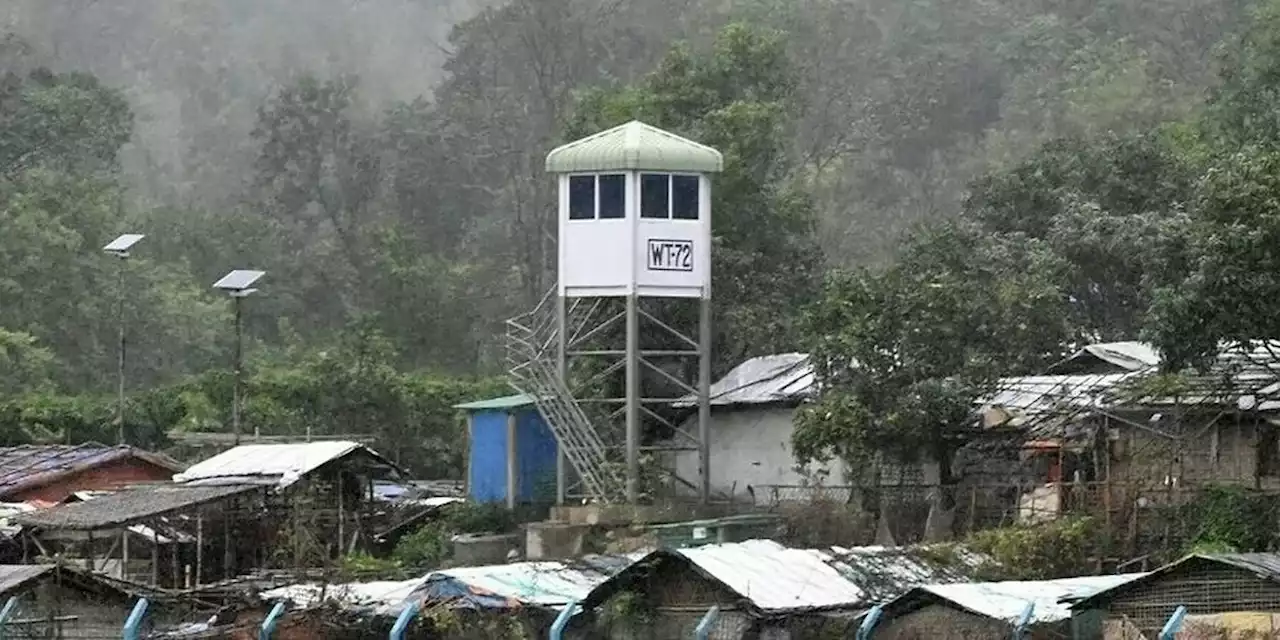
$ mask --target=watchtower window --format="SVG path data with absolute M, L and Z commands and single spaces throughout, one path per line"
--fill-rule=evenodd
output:
M 689 220 L 697 220 L 699 216 L 699 180 L 698 176 L 680 175 L 672 175 L 672 217 L 676 219 Z
M 642 218 L 664 219 L 697 220 L 699 216 L 699 198 L 700 188 L 699 177 L 694 175 L 648 174 L 641 174 L 641 214 Z
M 669 186 L 670 176 L 666 174 L 641 174 L 641 217 L 646 218 L 665 219 L 670 217 L 669 210 Z
M 569 220 L 620 219 L 625 217 L 625 191 L 626 179 L 625 174 L 609 174 L 605 175 L 582 175 L 569 177 Z
M 599 219 L 621 219 L 625 217 L 625 192 L 626 178 L 625 174 L 611 174 L 598 176 L 599 206 Z
M 569 220 L 586 220 L 595 218 L 596 198 L 596 176 L 569 176 Z

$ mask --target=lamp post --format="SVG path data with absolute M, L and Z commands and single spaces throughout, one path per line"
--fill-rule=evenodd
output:
M 234 270 L 213 284 L 214 287 L 228 293 L 233 300 L 235 332 L 233 396 L 232 417 L 234 443 L 239 446 L 241 431 L 240 426 L 242 371 L 242 299 L 258 291 L 253 286 L 266 272 L 255 270 Z
M 140 234 L 122 234 L 104 247 L 102 250 L 119 258 L 117 293 L 118 335 L 117 382 L 117 444 L 125 444 L 125 369 L 126 347 L 125 294 L 125 267 L 131 248 L 146 236 Z

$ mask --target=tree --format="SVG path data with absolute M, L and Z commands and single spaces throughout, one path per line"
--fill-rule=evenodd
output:
M 1200 167 L 1175 130 L 1160 130 L 1129 135 L 1106 135 L 1089 138 L 1074 137 L 1050 141 L 1029 159 L 1008 169 L 990 173 L 974 183 L 963 214 L 991 234 L 1022 235 L 1044 241 L 1067 265 L 1063 285 L 1070 294 L 1082 335 L 1096 341 L 1134 339 L 1141 330 L 1153 288 L 1179 278 L 1184 267 L 1178 249 L 1184 244 L 1189 220 L 1186 209 Z
M 1236 146 L 1257 143 L 1273 146 L 1280 142 L 1280 114 L 1277 110 L 1277 100 L 1280 96 L 1280 89 L 1274 81 L 1280 66 L 1280 3 L 1273 0 L 1261 0 L 1253 9 L 1250 22 L 1228 48 L 1220 84 L 1214 91 L 1209 101 L 1209 117 L 1206 123 L 1223 144 Z
M 815 292 L 821 256 L 816 243 L 814 205 L 798 183 L 786 139 L 792 113 L 792 71 L 781 34 L 734 23 L 721 31 L 708 54 L 699 55 L 686 45 L 674 48 L 655 71 L 633 86 L 590 91 L 583 94 L 565 137 L 571 140 L 636 118 L 719 149 L 725 156 L 724 172 L 713 178 L 714 205 L 712 290 L 715 307 L 717 370 L 723 370 L 750 356 L 794 349 L 798 342 L 795 311 Z
M 50 350 L 38 344 L 34 337 L 26 333 L 9 331 L 0 327 L 0 397 L 30 393 L 52 388 L 55 360 L 54 355 Z
M 1194 219 L 1187 250 L 1190 269 L 1186 277 L 1157 290 L 1146 334 L 1161 351 L 1164 365 L 1175 370 L 1190 364 L 1201 364 L 1224 344 L 1280 338 L 1280 326 L 1274 302 L 1280 294 L 1280 261 L 1274 249 L 1280 241 L 1280 214 L 1274 205 L 1280 193 L 1280 153 L 1255 148 L 1222 157 L 1206 175 L 1194 203 Z
M 829 278 L 821 298 L 806 312 L 806 332 L 820 390 L 817 402 L 801 412 L 793 439 L 795 455 L 800 462 L 838 457 L 853 464 L 885 455 L 899 462 L 931 459 L 940 463 L 943 484 L 948 483 L 950 458 L 973 423 L 974 402 L 1000 376 L 1033 372 L 1061 357 L 1074 338 L 1067 292 L 1061 284 L 1066 265 L 1041 241 L 1019 236 L 992 236 L 971 223 L 953 222 L 918 231 L 907 240 L 902 257 L 887 269 L 838 272 Z

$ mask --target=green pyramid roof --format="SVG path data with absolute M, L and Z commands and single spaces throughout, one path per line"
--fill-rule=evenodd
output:
M 724 157 L 716 150 L 638 121 L 627 123 L 559 147 L 551 151 L 546 158 L 546 171 L 554 173 L 592 172 L 622 170 L 638 170 L 709 173 L 722 171 Z

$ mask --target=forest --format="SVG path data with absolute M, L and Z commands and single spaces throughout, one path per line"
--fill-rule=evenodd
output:
M 789 350 L 814 353 L 824 391 L 797 426 L 796 451 L 801 458 L 855 457 L 871 449 L 911 453 L 939 445 L 995 376 L 1035 372 L 1086 340 L 1149 339 L 1173 368 L 1200 363 L 1221 341 L 1280 337 L 1280 175 L 1280 0 L 1109 0 L 1025 3 L 855 0 L 454 0 L 92 3 L 16 0 L 0 13 L 0 441 L 95 441 L 161 445 L 170 431 L 226 431 L 231 418 L 231 304 L 210 285 L 232 268 L 264 269 L 261 291 L 244 303 L 248 372 L 245 422 L 267 433 L 363 433 L 408 443 L 400 460 L 426 478 L 458 475 L 461 463 L 454 403 L 505 391 L 500 350 L 503 321 L 532 307 L 554 283 L 554 183 L 543 171 L 543 156 L 557 144 L 637 117 L 722 150 L 727 170 L 716 178 L 714 267 L 715 371 L 720 374 L 746 357 Z M 114 424 L 118 318 L 127 325 L 126 424 Z M 147 235 L 125 265 L 99 249 L 125 231 Z

